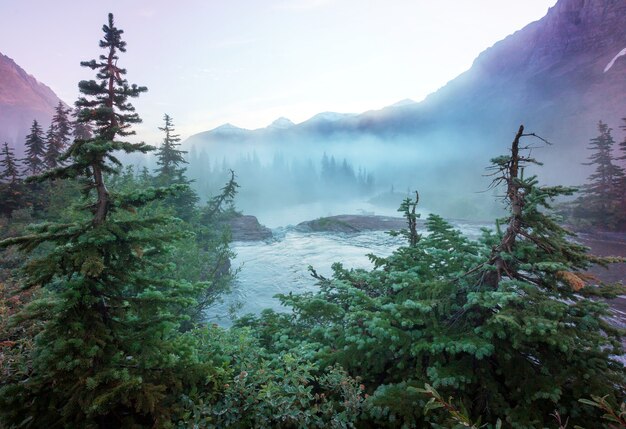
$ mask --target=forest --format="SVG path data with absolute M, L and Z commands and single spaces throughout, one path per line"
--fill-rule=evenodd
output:
M 133 126 L 142 120 L 130 102 L 148 89 L 125 80 L 123 33 L 109 13 L 100 43 L 100 56 L 80 64 L 93 72 L 95 78 L 78 83 L 81 95 L 72 110 L 61 103 L 47 131 L 35 120 L 26 139 L 26 157 L 19 160 L 6 142 L 0 152 L 0 428 L 66 427 L 71 428 L 565 428 L 626 427 L 626 374 L 622 360 L 624 331 L 607 320 L 610 313 L 606 300 L 626 294 L 626 286 L 601 282 L 587 272 L 591 267 L 625 263 L 621 258 L 593 256 L 568 227 L 626 229 L 626 138 L 617 144 L 608 124 L 598 123 L 598 136 L 589 142 L 591 175 L 581 188 L 542 185 L 540 176 L 524 174 L 542 164 L 530 154 L 535 147 L 550 145 L 542 136 L 519 126 L 511 143 L 502 141 L 501 156 L 491 159 L 487 172 L 507 214 L 475 240 L 467 238 L 441 216 L 429 214 L 423 231 L 417 228 L 420 189 L 398 207 L 407 227 L 394 233 L 407 241 L 388 257 L 369 256 L 374 269 L 354 269 L 335 262 L 332 277 L 310 270 L 318 285 L 317 291 L 278 297 L 289 312 L 265 311 L 239 318 L 228 329 L 207 322 L 207 312 L 231 286 L 235 275 L 226 220 L 237 215 L 235 200 L 255 198 L 255 186 L 271 187 L 287 177 L 295 200 L 333 191 L 332 199 L 371 193 L 376 179 L 371 173 L 329 153 L 298 166 L 286 164 L 279 154 L 266 166 L 251 154 L 230 165 L 201 160 L 212 155 L 184 152 L 172 116 L 164 115 L 159 146 L 134 142 Z M 123 165 L 123 154 L 154 154 L 154 168 Z M 210 165 L 211 182 L 193 182 L 201 165 Z
M 296 159 L 289 159 L 279 152 L 274 153 L 270 162 L 263 163 L 256 152 L 247 153 L 232 160 L 211 161 L 211 157 L 206 150 L 196 151 L 194 146 L 187 157 L 189 177 L 194 181 L 190 185 L 203 199 L 218 192 L 224 180 L 228 178 L 231 170 L 237 172 L 237 181 L 241 186 L 238 192 L 238 208 L 246 212 L 254 212 L 262 208 L 309 203 L 322 200 L 339 201 L 343 199 L 373 196 L 376 188 L 374 175 L 361 167 L 356 168 L 347 158 L 335 159 L 334 155 L 325 153 L 318 161 L 308 158 L 302 160 Z

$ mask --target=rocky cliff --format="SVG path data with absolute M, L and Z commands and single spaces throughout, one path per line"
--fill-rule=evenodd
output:
M 32 76 L 27 73 L 10 58 L 0 53 L 0 143 L 6 141 L 16 148 L 16 153 L 21 154 L 24 137 L 27 133 L 34 118 L 46 127 L 54 112 L 54 108 L 60 100 L 51 89 L 38 81 Z

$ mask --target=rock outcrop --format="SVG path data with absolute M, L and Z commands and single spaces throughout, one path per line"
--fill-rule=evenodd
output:
M 379 231 L 398 230 L 406 227 L 406 222 L 404 218 L 370 215 L 338 215 L 334 216 L 324 217 L 309 221 L 302 222 L 295 227 L 296 230 L 303 232 L 319 232 L 342 233 L 356 233 L 366 231 Z
M 260 224 L 258 220 L 255 216 L 247 215 L 242 215 L 231 218 L 227 222 L 227 224 L 230 228 L 232 235 L 232 241 L 257 241 L 266 240 L 272 238 L 272 231 L 268 228 Z

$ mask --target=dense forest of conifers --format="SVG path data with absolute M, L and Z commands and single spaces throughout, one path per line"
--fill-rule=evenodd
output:
M 438 215 L 426 218 L 426 234 L 416 229 L 416 200 L 406 199 L 400 208 L 407 220 L 407 244 L 386 258 L 371 256 L 374 270 L 354 270 L 336 263 L 331 279 L 310 270 L 319 283 L 318 292 L 280 297 L 291 313 L 264 312 L 239 319 L 229 330 L 204 323 L 206 313 L 231 282 L 229 234 L 221 225 L 232 213 L 238 186 L 233 172 L 217 195 L 202 204 L 192 189 L 172 119 L 165 114 L 160 148 L 124 141 L 140 118 L 129 101 L 147 89 L 125 81 L 126 70 L 117 65 L 127 47 L 110 14 L 100 46 L 105 54 L 81 64 L 95 71 L 95 80 L 82 81 L 73 121 L 61 104 L 45 137 L 35 122 L 26 143 L 27 153 L 22 166 L 5 143 L 1 162 L 0 371 L 0 428 L 80 427 L 233 428 L 309 428 L 512 427 L 517 428 L 626 426 L 624 365 L 616 359 L 623 354 L 622 331 L 606 322 L 609 310 L 603 299 L 626 293 L 623 285 L 602 284 L 586 273 L 589 267 L 621 261 L 591 256 L 560 223 L 550 205 L 561 196 L 574 195 L 575 188 L 540 185 L 538 177 L 524 177 L 524 166 L 537 163 L 525 149 L 538 140 L 520 126 L 508 154 L 491 160 L 492 185 L 503 188 L 508 215 L 476 240 L 467 239 Z M 610 128 L 600 122 L 599 136 L 590 143 L 595 171 L 579 198 L 560 208 L 584 225 L 624 228 L 626 208 L 623 162 L 626 155 L 626 142 L 620 144 L 621 156 L 615 155 Z M 123 167 L 115 154 L 155 151 L 158 167 L 141 171 Z

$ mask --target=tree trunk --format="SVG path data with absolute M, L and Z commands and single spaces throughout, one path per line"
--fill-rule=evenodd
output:
M 495 267 L 495 271 L 490 271 L 486 273 L 484 281 L 494 289 L 497 287 L 504 273 L 508 273 L 506 263 L 500 254 L 503 252 L 511 252 L 517 236 L 519 235 L 522 225 L 522 211 L 524 204 L 523 194 L 520 191 L 519 180 L 519 142 L 524 133 L 524 126 L 521 124 L 512 144 L 510 161 L 504 177 L 507 185 L 507 195 L 511 208 L 511 214 L 507 228 L 500 243 L 492 250 L 491 265 Z
M 93 174 L 95 186 L 97 193 L 97 199 L 93 222 L 95 226 L 102 224 L 106 219 L 108 212 L 110 201 L 109 194 L 103 179 L 102 171 L 100 167 L 100 163 L 94 163 L 93 168 Z

